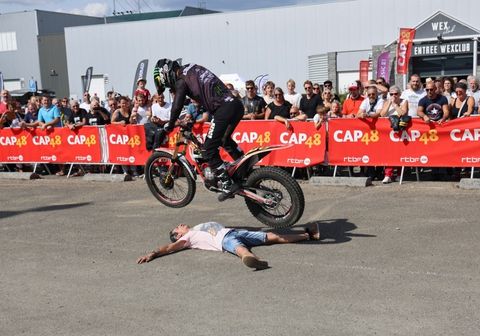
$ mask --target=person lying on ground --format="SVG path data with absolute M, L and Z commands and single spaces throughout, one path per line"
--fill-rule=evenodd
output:
M 305 232 L 288 234 L 277 234 L 272 232 L 250 231 L 231 228 L 226 228 L 222 225 L 216 222 L 200 223 L 192 228 L 185 224 L 180 224 L 170 231 L 170 239 L 172 243 L 162 246 L 143 256 L 137 259 L 138 264 L 149 262 L 156 258 L 189 248 L 196 249 L 218 251 L 226 251 L 238 256 L 242 261 L 245 266 L 259 270 L 268 268 L 268 262 L 260 260 L 255 254 L 251 252 L 251 247 L 270 244 L 293 243 L 308 240 L 320 240 L 320 234 L 318 225 L 311 226 L 305 229 Z

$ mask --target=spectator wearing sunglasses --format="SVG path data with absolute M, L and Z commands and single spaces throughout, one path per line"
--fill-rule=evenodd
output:
M 432 81 L 427 83 L 425 88 L 426 96 L 420 99 L 419 104 L 418 102 L 417 116 L 421 118 L 426 123 L 435 122 L 441 124 L 446 121 L 449 117 L 449 107 L 447 99 L 445 96 L 438 94 L 437 88 L 434 82 Z
M 279 122 L 284 123 L 286 128 L 290 130 L 291 126 L 289 120 L 291 114 L 292 106 L 289 102 L 284 99 L 284 95 L 283 91 L 280 87 L 276 87 L 274 91 L 274 101 L 267 106 L 265 115 L 265 119 L 275 120 Z
M 81 104 L 80 103 L 80 108 L 83 109 L 88 112 L 90 111 L 91 97 L 89 93 L 90 92 L 84 92 L 83 96 L 83 100 Z
M 265 100 L 261 97 L 257 95 L 256 88 L 255 84 L 253 80 L 248 80 L 245 84 L 246 91 L 246 95 L 241 99 L 244 107 L 244 114 L 243 119 L 246 120 L 265 119 L 265 112 L 266 104 Z
M 455 86 L 455 97 L 452 97 L 449 102 L 451 113 L 449 117 L 451 120 L 462 117 L 467 117 L 471 115 L 474 110 L 474 106 L 475 102 L 473 97 L 467 95 L 467 84 L 459 82 Z
M 357 114 L 357 118 L 367 118 L 365 117 L 378 118 L 383 106 L 384 100 L 379 98 L 378 93 L 377 87 L 372 85 L 367 88 L 367 99 L 363 100 L 360 106 Z
M 323 84 L 323 90 L 327 90 L 328 89 L 332 91 L 333 92 L 333 96 L 335 100 L 340 101 L 340 100 L 339 96 L 335 93 L 335 91 L 333 87 L 333 82 L 330 80 L 325 80 Z
M 317 106 L 323 106 L 323 102 L 321 96 L 314 94 L 313 89 L 313 85 L 310 80 L 306 80 L 304 83 L 305 94 L 302 97 L 300 101 L 300 115 L 305 115 L 307 119 L 312 119 L 316 114 Z

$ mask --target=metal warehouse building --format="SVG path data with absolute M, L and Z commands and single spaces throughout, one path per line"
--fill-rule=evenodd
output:
M 28 90 L 28 85 L 31 80 L 37 83 L 39 89 L 50 89 L 57 92 L 61 97 L 69 94 L 67 63 L 65 46 L 64 27 L 72 26 L 100 24 L 104 22 L 103 18 L 97 18 L 36 10 L 34 11 L 13 13 L 0 15 L 0 70 L 5 80 L 5 88 L 11 91 L 18 90 Z
M 359 60 L 371 60 L 371 71 L 375 72 L 376 58 L 383 51 L 390 51 L 392 64 L 400 28 L 419 28 L 420 36 L 414 40 L 414 50 L 410 64 L 410 72 L 420 72 L 422 76 L 450 75 L 463 76 L 477 72 L 477 25 L 478 1 L 470 0 L 455 2 L 444 0 L 407 0 L 401 1 L 383 0 L 353 0 L 314 5 L 296 6 L 140 21 L 71 27 L 65 28 L 65 46 L 68 71 L 68 83 L 69 93 L 74 96 L 81 96 L 83 75 L 88 67 L 93 66 L 93 79 L 90 91 L 103 98 L 106 91 L 113 89 L 118 92 L 131 95 L 135 71 L 139 60 L 149 59 L 148 89 L 154 91 L 151 75 L 153 66 L 158 58 L 182 58 L 184 63 L 195 63 L 202 64 L 218 74 L 239 74 L 244 80 L 266 75 L 278 85 L 284 87 L 287 80 L 291 78 L 297 81 L 297 87 L 301 89 L 301 84 L 306 78 L 319 83 L 331 78 L 341 92 L 345 84 L 359 77 Z M 19 56 L 17 68 L 22 68 L 27 59 Z M 444 44 L 444 48 L 437 47 Z

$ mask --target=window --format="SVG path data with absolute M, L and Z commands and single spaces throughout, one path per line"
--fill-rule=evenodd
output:
M 0 31 L 0 52 L 7 51 L 13 51 L 17 50 L 16 32 L 5 32 L 1 33 Z

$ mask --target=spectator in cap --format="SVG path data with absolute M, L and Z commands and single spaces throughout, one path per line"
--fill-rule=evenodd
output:
M 137 81 L 137 88 L 134 93 L 134 97 L 136 97 L 140 94 L 143 94 L 143 99 L 146 101 L 141 105 L 146 105 L 150 100 L 151 99 L 151 95 L 148 89 L 146 89 L 146 80 L 142 78 L 139 78 Z
M 344 101 L 342 113 L 343 113 L 344 117 L 350 118 L 354 118 L 358 112 L 360 108 L 361 103 L 363 102 L 364 98 L 360 93 L 360 88 L 357 82 L 353 82 L 348 85 L 349 97 Z

